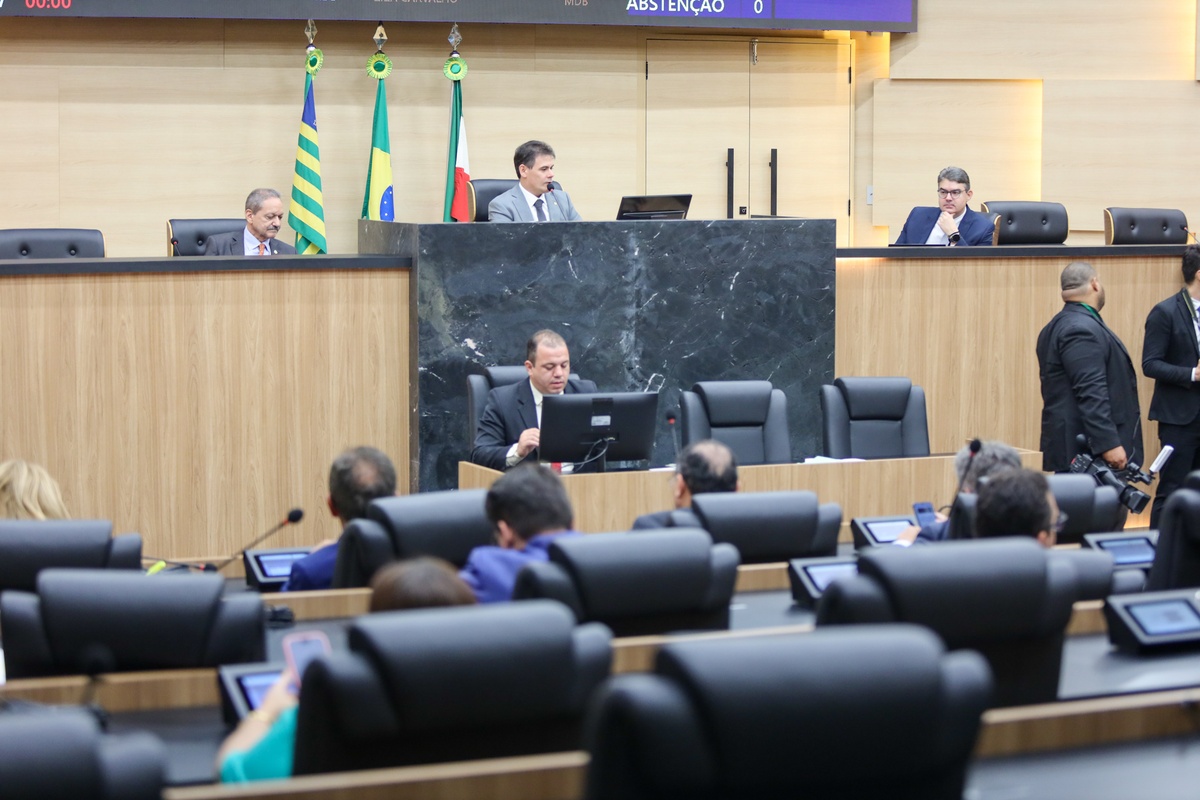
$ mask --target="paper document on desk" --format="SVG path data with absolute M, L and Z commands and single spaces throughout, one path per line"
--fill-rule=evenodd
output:
M 837 463 L 860 462 L 865 461 L 865 459 L 859 458 L 844 458 L 840 459 L 822 456 L 815 456 L 804 459 L 803 463 L 807 464 L 812 463 Z

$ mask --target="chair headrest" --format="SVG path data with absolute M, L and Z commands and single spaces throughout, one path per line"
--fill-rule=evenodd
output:
M 485 367 L 485 375 L 492 389 L 520 382 L 528 377 L 528 372 L 523 365 L 506 365 L 502 366 Z
M 105 256 L 105 246 L 102 232 L 94 229 L 57 228 L 0 229 L 0 259 L 14 259 L 23 258 L 46 259 L 79 257 L 84 258 L 101 258 Z
M 100 569 L 107 565 L 113 523 L 105 520 L 56 520 L 50 521 L 6 520 L 0 522 L 0 590 L 35 591 L 38 571 L 50 567 L 74 567 Z
M 1061 244 L 1066 240 L 1069 230 L 1067 210 L 1062 204 L 1053 202 L 1031 201 L 990 201 L 983 206 L 988 211 L 999 215 L 997 222 L 998 244 Z
M 1111 207 L 1105 209 L 1105 224 L 1106 240 L 1108 244 L 1181 244 L 1187 241 L 1189 231 L 1186 216 L 1182 210 L 1174 209 Z
M 1027 536 L 986 540 L 940 543 L 935 546 L 907 548 L 872 548 L 859 554 L 858 574 L 872 578 L 883 587 L 899 620 L 927 625 L 936 631 L 948 642 L 971 640 L 983 635 L 990 639 L 1039 635 L 1044 632 L 1048 587 L 1046 550 Z M 986 631 L 980 631 L 981 620 L 986 620 Z
M 488 217 L 488 207 L 491 201 L 517 184 L 517 178 L 495 179 L 477 178 L 469 181 L 470 189 L 475 198 L 475 212 L 474 221 L 486 221 Z
M 423 555 L 436 556 L 460 567 L 464 565 L 473 547 L 492 544 L 493 527 L 486 515 L 484 503 L 488 491 L 480 489 L 431 492 L 376 499 L 368 507 L 368 518 L 382 525 L 392 536 L 397 558 L 405 559 Z
M 201 255 L 203 246 L 210 236 L 226 233 L 241 232 L 247 223 L 244 218 L 210 218 L 206 219 L 168 219 L 168 240 L 171 245 L 171 254 L 181 256 L 194 256 Z
M 50 569 L 41 571 L 37 584 L 46 636 L 55 663 L 84 673 L 145 668 L 191 667 L 203 664 L 210 633 L 218 615 L 225 581 L 220 575 L 199 574 L 154 578 L 136 572 L 112 570 Z
M 715 426 L 763 425 L 767 419 L 773 385 L 768 381 L 749 380 L 745 381 L 710 381 L 696 383 L 691 390 L 699 396 L 707 409 L 710 425 Z
M 1090 475 L 1078 474 L 1057 474 L 1047 476 L 1047 482 L 1060 510 L 1068 516 L 1066 527 L 1059 535 L 1066 536 L 1078 536 L 1084 533 L 1110 530 L 1116 523 L 1115 514 L 1109 520 L 1096 520 L 1098 499 L 1098 494 L 1111 492 L 1116 493 L 1111 487 L 1099 487 Z M 1115 506 L 1111 501 L 1108 505 Z
M 632 616 L 702 609 L 713 578 L 712 553 L 713 540 L 707 532 L 697 529 L 677 529 L 632 533 L 613 533 L 600 536 L 562 537 L 551 544 L 549 553 L 550 561 L 560 566 L 571 578 L 587 616 L 591 618 Z
M 904 418 L 912 387 L 911 379 L 901 377 L 843 377 L 835 379 L 834 385 L 840 390 L 845 400 L 851 420 L 873 419 L 900 420 Z
M 894 780 L 921 774 L 943 759 L 942 728 L 950 716 L 944 648 L 934 633 L 915 625 L 890 625 L 818 630 L 804 635 L 747 638 L 720 642 L 668 643 L 657 654 L 656 672 L 682 685 L 705 723 L 724 784 L 733 796 L 754 796 L 755 789 L 805 780 L 795 769 L 798 754 L 811 765 L 846 763 L 846 752 L 871 753 L 871 771 Z M 977 655 L 969 654 L 975 720 L 983 710 L 990 684 L 987 667 Z M 970 742 L 958 744 L 960 750 L 969 750 Z
M 551 601 L 530 601 L 500 605 L 429 609 L 375 614 L 358 619 L 349 629 L 349 648 L 370 659 L 394 705 L 400 731 L 441 730 L 464 726 L 483 727 L 491 723 L 539 719 L 580 710 L 573 682 L 577 669 L 573 615 L 561 604 Z
M 743 562 L 760 562 L 768 559 L 783 560 L 807 555 L 810 541 L 817 530 L 819 502 L 815 493 L 808 491 L 753 493 L 711 493 L 693 496 L 691 504 L 694 512 L 714 541 L 731 543 L 738 548 Z

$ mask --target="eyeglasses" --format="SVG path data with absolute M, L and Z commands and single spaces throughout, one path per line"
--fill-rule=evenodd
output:
M 1069 518 L 1068 514 L 1066 512 L 1060 511 L 1056 520 L 1055 519 L 1054 528 L 1055 534 L 1061 534 L 1067 525 Z
M 937 191 L 938 195 L 943 198 L 950 197 L 956 199 L 965 193 L 963 189 L 959 189 L 947 190 L 939 188 Z

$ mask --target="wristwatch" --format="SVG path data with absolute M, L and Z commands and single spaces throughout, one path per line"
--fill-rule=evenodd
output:
M 949 245 L 957 245 L 961 239 L 961 234 L 957 230 L 952 233 L 948 235 L 948 239 Z

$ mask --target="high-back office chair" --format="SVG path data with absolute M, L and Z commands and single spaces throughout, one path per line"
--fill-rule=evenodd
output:
M 1183 244 L 1187 242 L 1189 233 L 1186 216 L 1182 210 L 1173 209 L 1109 207 L 1104 210 L 1104 223 L 1105 243 L 1109 245 L 1140 244 Z
M 53 800 L 57 798 L 76 800 L 160 800 L 163 787 L 165 754 L 162 742 L 148 732 L 109 736 L 102 733 L 94 716 L 81 710 L 56 709 L 51 713 L 0 715 L 0 794 L 7 800 Z
M 1172 493 L 1167 501 L 1160 519 L 1159 534 L 1154 561 L 1149 572 L 1146 585 L 1147 591 L 1160 591 L 1183 588 L 1200 587 L 1200 491 L 1192 488 L 1181 488 Z
M 740 380 L 736 381 L 707 381 L 694 384 L 691 391 L 681 392 L 680 420 L 682 448 L 699 440 L 714 439 L 728 446 L 741 465 L 788 463 L 792 460 L 786 396 L 782 390 L 775 389 L 769 381 Z
M 729 626 L 729 609 L 739 566 L 737 550 L 729 544 L 713 544 L 710 535 L 699 529 L 674 529 L 640 533 L 616 533 L 560 539 L 551 544 L 548 563 L 536 562 L 526 565 L 518 575 L 513 594 L 513 600 L 544 599 L 557 600 L 570 608 L 579 622 L 603 622 L 618 636 L 658 634 L 681 629 L 723 629 Z
M 822 385 L 820 391 L 824 455 L 833 458 L 859 458 L 870 459 L 929 456 L 930 452 L 924 390 L 904 377 L 845 377 L 836 379 L 833 385 Z
M 946 653 L 936 636 L 918 626 L 895 626 L 819 631 L 810 634 L 668 643 L 657 654 L 654 673 L 618 675 L 602 686 L 589 714 L 586 746 L 590 753 L 585 795 L 586 800 L 684 798 L 735 800 L 794 797 L 810 800 L 961 800 L 970 758 L 991 685 L 987 663 L 975 652 Z
M 499 366 L 485 367 L 482 374 L 468 374 L 467 379 L 467 414 L 466 445 L 468 453 L 473 449 L 479 421 L 486 407 L 489 392 L 493 389 L 516 383 L 528 377 L 528 372 L 523 364 L 512 366 Z M 588 391 L 597 391 L 596 385 L 590 381 L 585 381 Z M 569 380 L 581 381 L 577 373 L 570 373 Z
M 514 187 L 518 182 L 517 178 L 505 179 L 485 179 L 481 178 L 468 181 L 468 217 L 474 222 L 488 222 L 488 209 L 490 202 L 500 195 Z M 551 186 L 556 190 L 561 190 L 561 185 L 556 181 L 552 181 Z
M 716 542 L 726 542 L 738 548 L 741 563 L 769 563 L 799 558 L 835 555 L 843 513 L 837 503 L 819 504 L 816 494 L 808 491 L 787 491 L 755 493 L 710 493 L 693 496 L 692 512 Z
M 246 223 L 245 218 L 210 218 L 206 219 L 168 219 L 167 224 L 167 256 L 196 256 L 203 255 L 203 246 L 208 237 L 219 234 L 237 232 L 245 229 Z
M 1034 201 L 993 201 L 982 204 L 982 211 L 996 214 L 993 245 L 1055 245 L 1064 243 L 1069 233 L 1068 215 L 1065 207 L 1061 203 Z
M 857 575 L 836 581 L 826 589 L 817 607 L 817 624 L 909 622 L 927 626 L 941 637 L 948 648 L 978 650 L 990 662 L 996 683 L 994 705 L 1002 706 L 1049 702 L 1057 698 L 1064 632 L 1075 602 L 1080 596 L 1079 580 L 1070 562 L 1052 557 L 1036 542 L 1025 537 L 948 543 L 906 549 L 889 547 L 873 548 L 859 553 Z
M 72 567 L 98 569 L 141 569 L 142 538 L 137 534 L 112 535 L 112 522 L 104 520 L 2 520 L 0 524 L 0 592 L 11 590 L 35 592 L 37 575 L 43 569 L 55 567 Z
M 376 499 L 368 507 L 368 518 L 355 520 L 348 524 L 339 541 L 332 586 L 338 588 L 366 586 L 376 571 L 392 561 L 424 556 L 436 556 L 458 567 L 464 566 L 473 547 L 493 544 L 493 527 L 486 515 L 484 504 L 486 489 L 440 491 Z
M 69 674 L 188 668 L 259 661 L 264 660 L 264 613 L 260 596 L 246 592 L 222 598 L 225 582 L 220 575 L 206 574 L 155 577 L 115 570 L 46 569 L 37 577 L 37 594 L 9 591 L 0 596 L 0 626 L 2 630 L 8 679 Z
M 339 652 L 311 663 L 303 675 L 296 730 L 294 773 L 307 774 L 573 750 L 580 746 L 584 708 L 594 689 L 608 676 L 612 662 L 611 635 L 602 625 L 577 625 L 568 609 L 549 601 L 380 613 L 358 619 L 349 629 L 349 652 Z
M 26 229 L 0 229 L 0 259 L 20 259 L 101 258 L 107 255 L 102 231 L 94 229 L 56 228 L 30 228 Z
M 1065 526 L 1057 538 L 1059 544 L 1080 543 L 1085 533 L 1107 532 L 1117 530 L 1121 507 L 1118 492 L 1110 486 L 1098 486 L 1092 476 L 1075 474 L 1054 474 L 1047 476 L 1047 482 L 1059 508 L 1068 518 Z

